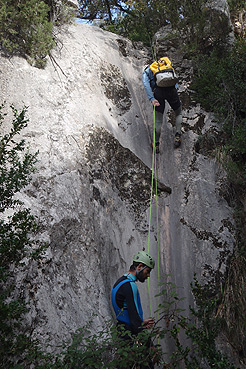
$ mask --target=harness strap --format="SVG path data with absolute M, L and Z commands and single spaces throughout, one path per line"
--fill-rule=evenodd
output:
M 117 292 L 122 285 L 126 283 L 135 283 L 134 281 L 129 279 L 124 279 L 126 280 L 122 280 L 116 287 L 112 289 L 111 295 L 111 299 L 114 310 L 116 315 L 116 319 L 129 325 L 130 325 L 130 320 L 129 316 L 128 311 L 120 308 L 119 307 L 116 303 L 116 299 L 115 297 Z

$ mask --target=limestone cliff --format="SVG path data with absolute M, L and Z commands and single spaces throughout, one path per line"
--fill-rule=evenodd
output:
M 46 253 L 39 262 L 25 260 L 26 265 L 17 275 L 17 287 L 30 305 L 31 309 L 27 316 L 27 325 L 32 329 L 33 337 L 41 338 L 42 342 L 54 345 L 69 337 L 71 332 L 84 325 L 95 311 L 94 327 L 101 325 L 104 320 L 113 316 L 110 304 L 110 290 L 115 279 L 128 269 L 133 256 L 140 249 L 147 248 L 151 169 L 151 138 L 153 122 L 152 109 L 141 82 L 142 68 L 149 59 L 147 50 L 137 48 L 125 39 L 92 26 L 73 24 L 67 31 L 44 70 L 36 69 L 19 57 L 0 58 L 0 100 L 20 108 L 25 104 L 28 108 L 29 123 L 22 136 L 29 142 L 31 151 L 39 150 L 39 162 L 32 182 L 20 196 L 25 203 L 37 217 L 40 227 L 39 239 L 50 243 Z M 225 271 L 227 261 L 233 250 L 234 238 L 232 219 L 232 210 L 221 195 L 225 174 L 216 160 L 204 156 L 196 146 L 200 133 L 215 132 L 219 129 L 211 113 L 203 111 L 199 105 L 191 101 L 189 94 L 189 77 L 192 70 L 190 62 L 177 50 L 171 55 L 180 77 L 180 93 L 183 105 L 183 140 L 181 148 L 174 150 L 172 118 L 169 113 L 163 125 L 158 160 L 158 179 L 164 186 L 158 198 L 160 249 L 160 270 L 164 280 L 167 273 L 172 274 L 173 282 L 182 287 L 181 295 L 186 297 L 185 307 L 192 303 L 190 284 L 195 271 L 202 282 L 219 283 Z M 152 219 L 150 252 L 157 260 L 155 200 Z M 140 286 L 145 315 L 149 316 L 147 289 L 145 285 Z M 157 272 L 153 271 L 150 282 L 153 305 L 158 283 Z

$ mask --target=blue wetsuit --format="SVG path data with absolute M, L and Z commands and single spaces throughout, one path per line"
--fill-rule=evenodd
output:
M 118 322 L 124 325 L 126 329 L 131 331 L 134 335 L 138 333 L 143 329 L 143 313 L 141 304 L 140 297 L 136 283 L 137 278 L 130 273 L 126 273 L 120 278 L 117 281 L 113 287 L 111 295 L 111 299 L 112 303 Z

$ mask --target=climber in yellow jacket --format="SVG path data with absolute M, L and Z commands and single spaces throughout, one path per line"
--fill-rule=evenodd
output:
M 167 100 L 171 107 L 174 111 L 176 116 L 176 130 L 174 139 L 174 143 L 175 147 L 179 147 L 181 144 L 181 135 L 182 113 L 181 103 L 178 95 L 176 86 L 177 78 L 172 76 L 175 76 L 175 72 L 171 66 L 170 60 L 166 57 L 165 57 L 145 68 L 142 75 L 142 79 L 147 95 L 153 106 L 155 106 L 155 137 L 156 153 L 160 152 L 159 151 L 159 141 L 161 132 L 161 128 L 163 120 L 163 115 L 165 108 L 165 100 Z M 155 74 L 153 71 L 154 69 L 150 67 L 155 64 L 156 64 L 158 68 L 162 65 L 164 66 L 166 65 L 168 66 L 167 72 L 173 77 L 171 82 L 159 82 L 157 79 L 157 74 L 162 75 L 159 72 Z M 169 63 L 170 61 L 170 66 L 166 64 Z M 169 75 L 166 72 L 165 76 Z

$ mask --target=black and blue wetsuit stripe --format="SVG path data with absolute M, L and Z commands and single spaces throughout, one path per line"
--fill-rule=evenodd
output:
M 118 321 L 127 324 L 132 333 L 139 333 L 142 329 L 143 317 L 143 313 L 141 304 L 140 297 L 136 283 L 135 284 L 136 278 L 131 274 L 126 274 L 119 279 L 115 284 L 112 290 L 111 297 L 113 307 Z

